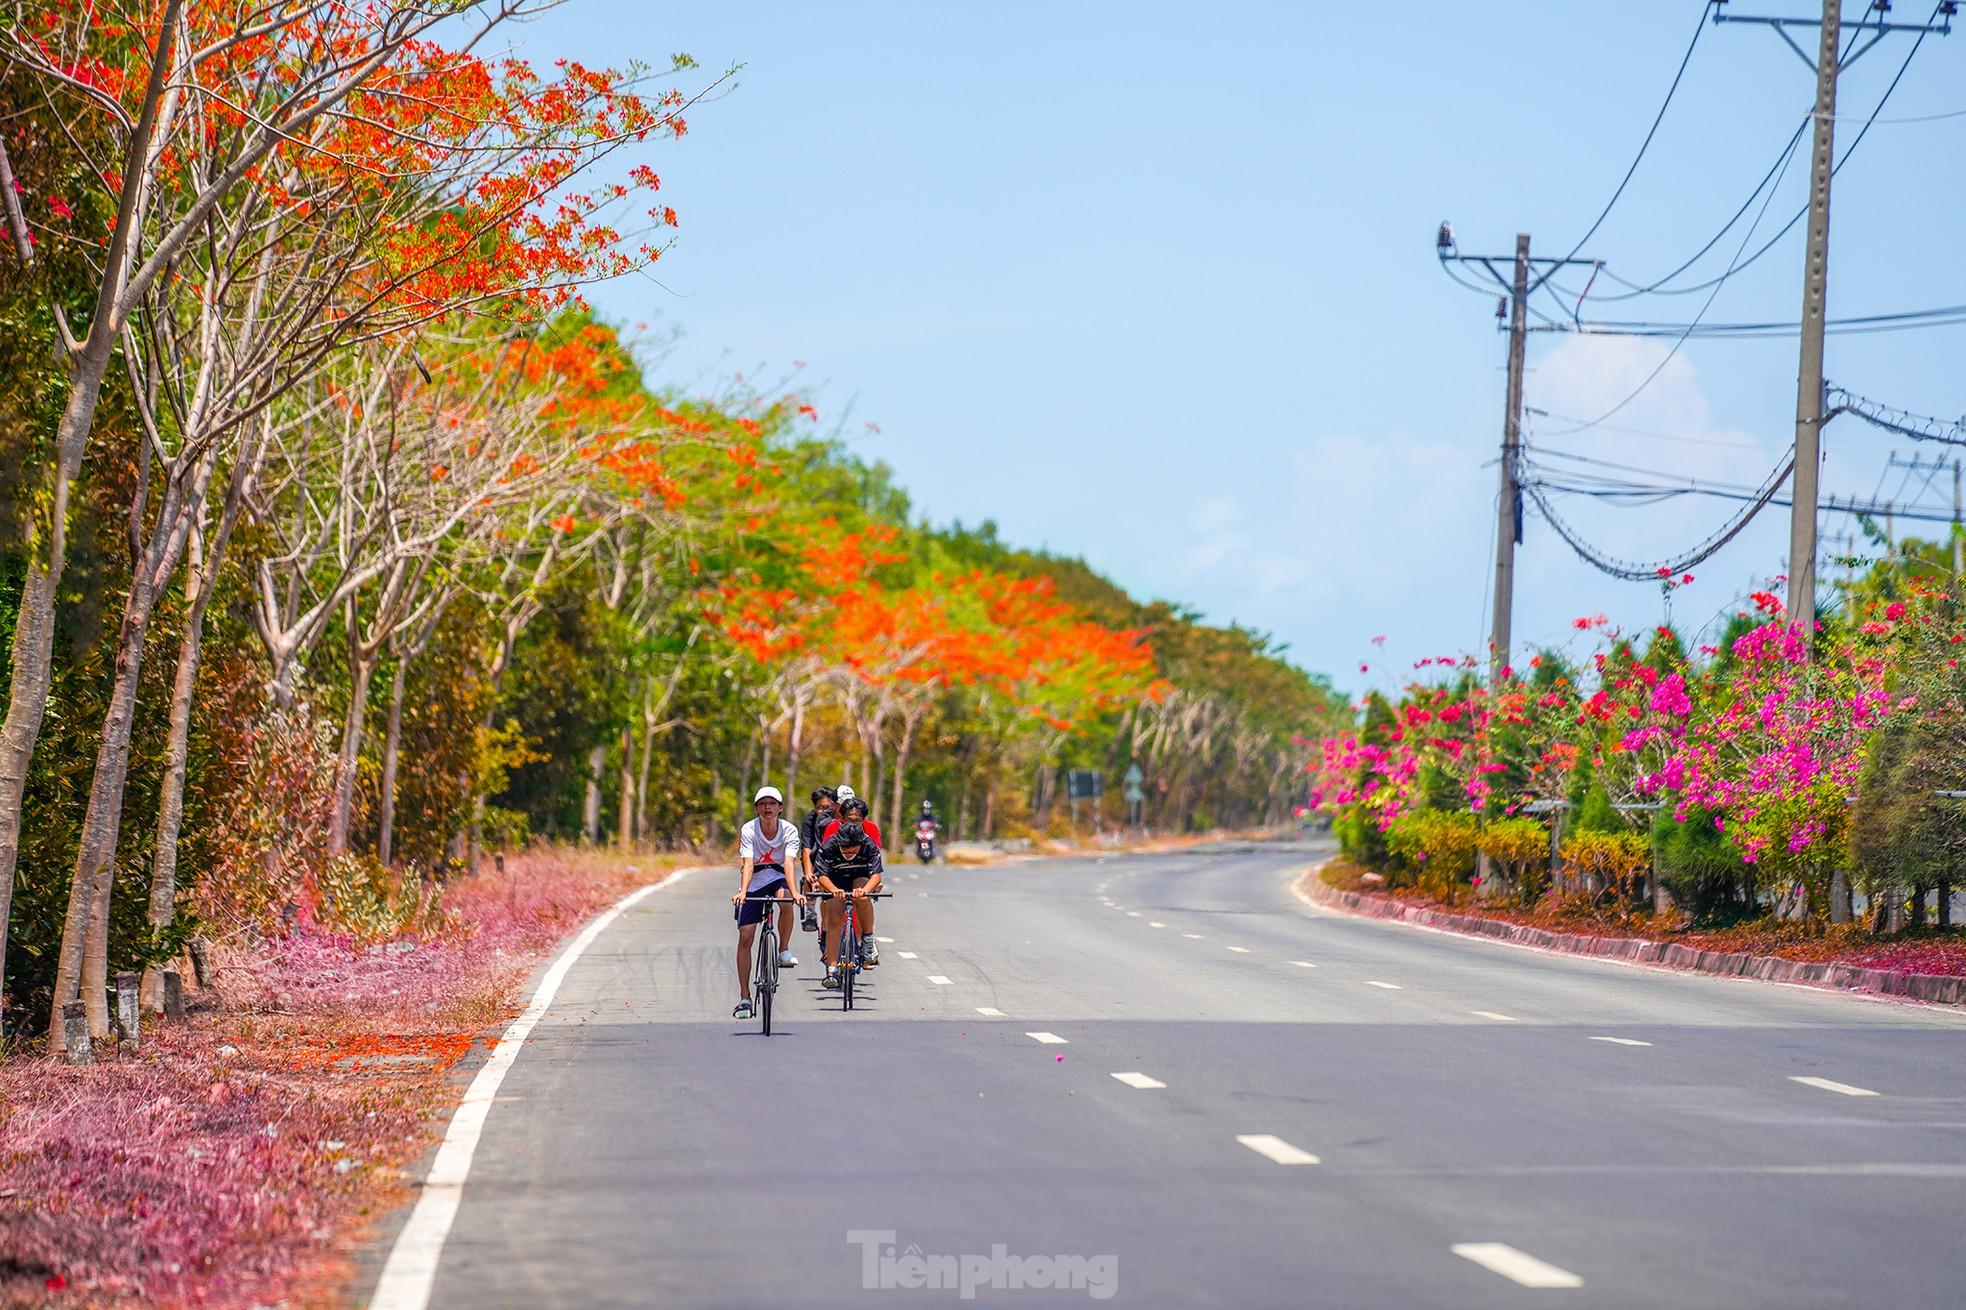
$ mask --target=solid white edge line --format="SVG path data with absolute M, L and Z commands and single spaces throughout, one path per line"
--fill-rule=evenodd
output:
M 1069 1044 L 1068 1040 L 1047 1031 L 1026 1032 L 1027 1037 L 1042 1044 Z
M 426 1310 L 442 1251 L 453 1223 L 487 1117 L 500 1084 L 535 1026 L 548 1010 L 566 976 L 587 947 L 626 910 L 662 886 L 678 881 L 693 870 L 678 870 L 625 896 L 589 923 L 546 971 L 525 1011 L 506 1028 L 486 1064 L 479 1069 L 453 1115 L 410 1217 L 396 1238 L 368 1305 L 371 1310 Z
M 1486 1242 L 1482 1243 L 1457 1243 L 1450 1247 L 1452 1253 L 1525 1287 L 1549 1289 L 1583 1287 L 1583 1279 L 1577 1275 L 1538 1259 L 1504 1243 Z
M 1814 1076 L 1791 1076 L 1791 1081 L 1824 1090 L 1855 1097 L 1865 1097 L 1878 1096 L 1879 1092 Z
M 1289 1165 L 1314 1165 L 1320 1163 L 1320 1158 L 1270 1134 L 1237 1135 L 1237 1142 L 1278 1164 Z
M 1167 1084 L 1146 1074 L 1138 1072 L 1115 1072 L 1109 1076 L 1130 1087 L 1143 1090 L 1164 1089 Z

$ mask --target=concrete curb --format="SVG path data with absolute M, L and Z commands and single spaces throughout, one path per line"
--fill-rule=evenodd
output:
M 1687 971 L 1882 995 L 1947 1005 L 1966 1005 L 1966 976 L 1927 975 L 1833 963 L 1811 963 L 1745 953 L 1716 952 L 1650 940 L 1555 932 L 1499 920 L 1410 905 L 1388 896 L 1339 890 L 1322 881 L 1322 865 L 1304 874 L 1305 895 L 1320 905 L 1368 917 L 1404 921 L 1463 935 L 1486 937 L 1559 953 L 1607 958 Z

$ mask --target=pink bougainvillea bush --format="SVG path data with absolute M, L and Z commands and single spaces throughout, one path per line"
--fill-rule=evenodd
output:
M 1832 918 L 1832 900 L 1860 892 L 1884 927 L 1913 923 L 1955 855 L 1966 852 L 1966 806 L 1953 820 L 1934 808 L 1945 785 L 1966 790 L 1966 676 L 1960 669 L 1966 607 L 1926 578 L 1881 572 L 1846 608 L 1808 632 L 1789 622 L 1773 592 L 1754 592 L 1718 641 L 1688 653 L 1669 626 L 1631 640 L 1598 616 L 1577 619 L 1574 636 L 1596 649 L 1547 651 L 1495 676 L 1471 657 L 1422 659 L 1397 698 L 1375 692 L 1359 703 L 1356 729 L 1323 740 L 1310 764 L 1313 802 L 1329 813 L 1347 854 L 1401 885 L 1403 844 L 1386 840 L 1405 815 L 1436 810 L 1472 814 L 1479 828 L 1524 813 L 1577 830 L 1648 837 L 1659 854 L 1657 876 L 1694 910 L 1733 918 L 1758 912 L 1822 925 Z M 1576 890 L 1558 877 L 1552 892 Z
M 567 933 L 655 872 L 653 864 L 544 852 L 512 858 L 504 872 L 459 880 L 445 889 L 441 923 L 417 937 L 363 944 L 351 936 L 319 932 L 213 949 L 215 977 L 184 1025 L 147 1030 L 141 1054 L 77 1070 L 25 1055 L 0 1063 L 0 1306 L 224 1307 L 332 1301 L 349 1274 L 348 1253 L 368 1219 L 407 1196 L 407 1181 L 456 1093 L 446 1077 L 515 1008 L 524 979 Z

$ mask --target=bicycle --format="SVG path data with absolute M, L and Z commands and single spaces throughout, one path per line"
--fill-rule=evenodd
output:
M 840 975 L 843 1011 L 854 1009 L 854 978 L 861 967 L 861 936 L 856 929 L 854 915 L 854 903 L 857 898 L 853 893 L 837 893 L 844 901 L 841 931 Z M 887 892 L 860 893 L 871 900 L 889 897 L 894 893 Z
M 754 1013 L 761 1019 L 763 1035 L 771 1036 L 773 998 L 778 986 L 779 953 L 775 911 L 767 908 L 760 922 L 760 931 L 754 942 L 756 954 L 754 965 L 753 994 Z M 790 898 L 771 896 L 745 896 L 744 901 L 775 906 L 790 902 Z

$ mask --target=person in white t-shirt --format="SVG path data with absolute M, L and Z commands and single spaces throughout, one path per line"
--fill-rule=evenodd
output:
M 797 868 L 801 841 L 796 827 L 779 819 L 783 804 L 782 794 L 774 787 L 761 787 L 753 800 L 756 817 L 742 826 L 739 843 L 740 882 L 733 899 L 739 929 L 736 961 L 741 998 L 733 1014 L 738 1019 L 752 1017 L 751 960 L 757 928 L 768 908 L 759 898 L 775 898 L 780 901 L 779 939 L 784 945 L 777 958 L 781 967 L 796 967 L 798 962 L 790 949 L 793 903 L 804 904 L 805 896 L 788 882 L 788 870 Z

